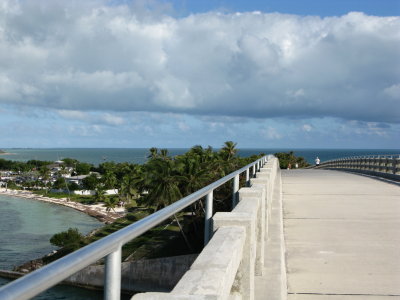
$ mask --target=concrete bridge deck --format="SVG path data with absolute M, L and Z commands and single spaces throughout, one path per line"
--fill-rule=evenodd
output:
M 312 170 L 282 170 L 282 176 L 284 233 L 286 246 L 286 260 L 288 295 L 288 300 L 355 300 L 400 299 L 400 186 L 358 175 L 335 171 L 310 169 Z

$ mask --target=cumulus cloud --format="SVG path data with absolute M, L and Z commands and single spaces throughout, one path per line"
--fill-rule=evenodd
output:
M 140 5 L 109 5 L 104 1 L 96 0 L 88 1 L 0 0 L 0 103 L 44 107 L 65 111 L 93 111 L 106 113 L 132 111 L 165 112 L 252 118 L 287 117 L 311 118 L 318 117 L 332 117 L 369 122 L 400 123 L 399 83 L 400 73 L 400 17 L 377 17 L 353 12 L 340 17 L 325 18 L 253 12 L 224 14 L 214 13 L 195 14 L 182 18 L 175 18 L 165 14 L 165 6 L 158 10 L 155 3 L 150 10 Z M 125 121 L 109 114 L 103 116 L 103 121 L 112 125 L 118 125 Z
M 384 89 L 384 93 L 390 97 L 394 98 L 395 99 L 400 100 L 400 83 L 392 85 L 391 86 Z
M 302 130 L 306 132 L 311 132 L 313 130 L 313 126 L 309 124 L 305 124 L 302 126 Z
M 265 137 L 266 139 L 271 140 L 278 140 L 282 138 L 282 136 L 278 131 L 276 128 L 269 126 L 270 127 L 261 130 L 261 135 Z

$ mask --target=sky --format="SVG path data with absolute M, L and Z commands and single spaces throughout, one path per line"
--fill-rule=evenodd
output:
M 239 148 L 375 148 L 400 149 L 400 0 L 265 0 L 261 1 L 173 0 L 110 1 L 100 0 L 72 1 L 54 0 L 0 0 L 0 148 L 27 147 L 31 148 L 84 147 L 146 148 L 151 147 L 181 148 L 197 145 L 219 147 L 229 140 L 236 142 Z

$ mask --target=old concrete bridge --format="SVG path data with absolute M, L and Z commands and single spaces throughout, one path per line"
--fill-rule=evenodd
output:
M 280 170 L 276 158 L 269 156 L 257 161 L 153 215 L 59 260 L 0 289 L 0 299 L 28 299 L 103 257 L 106 257 L 105 280 L 105 299 L 118 299 L 121 287 L 121 246 L 125 243 L 174 213 L 206 196 L 206 246 L 170 293 L 143 293 L 133 296 L 132 300 L 183 300 L 252 299 L 291 300 L 379 300 L 400 299 L 400 173 L 398 157 L 375 157 L 335 161 L 324 164 L 317 169 Z M 233 212 L 219 212 L 212 215 L 213 189 L 233 179 Z M 247 187 L 239 188 L 239 175 L 246 173 Z M 371 176 L 371 174 L 391 178 L 383 180 Z M 339 170 L 360 172 L 364 175 L 343 172 Z
M 354 300 L 383 300 L 400 299 L 400 188 L 399 183 L 363 175 L 324 169 L 281 170 L 270 160 L 251 183 L 251 187 L 239 190 L 241 201 L 231 214 L 214 215 L 215 235 L 203 252 L 170 294 L 146 293 L 133 296 L 133 300 L 156 299 L 225 299 Z M 382 164 L 367 160 L 356 168 L 363 173 L 387 173 L 379 175 L 396 179 L 399 159 L 393 158 L 388 169 L 378 170 Z M 257 220 L 260 216 L 255 203 L 259 195 L 265 196 L 265 233 L 259 226 L 263 223 Z M 325 167 L 343 168 L 338 165 Z M 257 240 L 264 235 L 264 241 Z

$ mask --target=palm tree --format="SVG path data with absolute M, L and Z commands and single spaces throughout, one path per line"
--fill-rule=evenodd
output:
M 46 187 L 49 179 L 50 177 L 50 171 L 48 167 L 47 166 L 43 166 L 39 169 L 39 173 L 41 178 L 41 182 L 44 187 Z M 46 188 L 46 195 L 48 191 L 48 188 Z
M 95 202 L 105 202 L 106 198 L 106 192 L 104 186 L 101 184 L 97 184 L 95 190 L 95 194 L 94 196 Z
M 115 173 L 111 171 L 106 171 L 106 172 L 103 176 L 102 180 L 104 184 L 105 187 L 109 189 L 114 189 L 117 183 L 117 179 Z
M 199 156 L 195 157 L 185 156 L 180 159 L 181 167 L 179 171 L 181 178 L 181 190 L 184 195 L 188 195 L 200 189 L 212 181 L 212 172 L 210 169 L 208 164 L 201 164 Z
M 168 154 L 168 150 L 166 149 L 162 149 L 161 148 L 159 157 L 165 160 L 169 159 Z
M 154 207 L 155 210 L 162 208 L 174 202 L 182 197 L 179 187 L 179 183 L 182 179 L 175 168 L 175 161 L 171 160 L 165 160 L 156 158 L 150 161 L 146 164 L 146 184 L 148 187 L 148 193 L 145 200 L 146 200 L 148 206 Z
M 106 211 L 109 212 L 112 210 L 115 212 L 115 207 L 116 207 L 118 202 L 118 198 L 114 197 L 110 197 L 106 199 L 105 198 L 104 204 L 106 208 Z
M 145 198 L 146 204 L 149 207 L 154 207 L 155 210 L 165 207 L 178 200 L 183 196 L 179 188 L 180 182 L 185 179 L 180 175 L 178 169 L 180 165 L 174 160 L 166 160 L 159 158 L 150 161 L 146 164 L 147 168 L 146 179 L 148 188 L 148 193 Z M 179 221 L 178 217 L 174 213 L 174 218 L 189 249 L 193 250 L 185 233 Z
M 119 197 L 122 203 L 130 203 L 133 198 L 137 195 L 137 191 L 134 187 L 133 177 L 128 175 L 125 175 L 122 180 L 121 184 L 119 188 Z
M 147 158 L 152 159 L 157 158 L 158 156 L 158 148 L 154 147 L 153 147 L 149 149 L 150 154 L 147 157 Z
M 231 141 L 226 141 L 224 144 L 224 146 L 220 151 L 224 159 L 229 160 L 233 158 L 236 154 L 237 152 L 236 145 L 238 144 Z
M 70 199 L 71 192 L 70 191 L 66 180 L 66 176 L 62 176 L 65 175 L 69 174 L 69 171 L 63 163 L 61 166 L 61 171 L 60 169 L 59 173 L 64 180 L 64 183 L 69 196 L 67 197 L 67 201 L 71 200 Z

